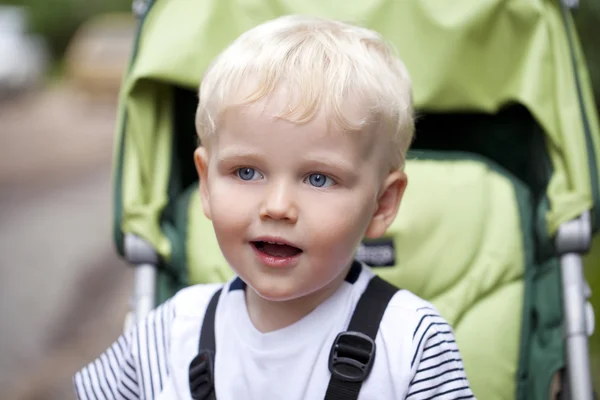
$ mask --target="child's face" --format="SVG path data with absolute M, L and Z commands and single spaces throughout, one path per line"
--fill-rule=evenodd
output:
M 364 236 L 378 236 L 383 234 L 395 216 L 406 182 L 405 173 L 398 171 L 390 173 L 384 170 L 385 144 L 376 142 L 370 132 L 339 132 L 332 128 L 328 132 L 324 116 L 319 116 L 309 123 L 300 125 L 272 118 L 257 106 L 248 108 L 243 112 L 228 112 L 226 121 L 219 131 L 218 138 L 213 138 L 208 149 L 201 148 L 196 151 L 195 160 L 200 176 L 201 192 L 205 214 L 212 220 L 218 241 L 226 259 L 238 275 L 265 300 L 286 301 L 316 294 L 343 280 L 357 246 Z

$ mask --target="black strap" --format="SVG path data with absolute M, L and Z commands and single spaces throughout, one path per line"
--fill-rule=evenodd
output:
M 338 335 L 331 349 L 329 361 L 329 368 L 332 373 L 324 400 L 357 400 L 362 384 L 369 374 L 375 358 L 375 340 L 381 320 L 389 302 L 398 289 L 377 276 L 374 276 L 361 296 L 355 309 L 347 330 Z M 190 362 L 189 379 L 191 396 L 195 400 L 216 400 L 214 385 L 214 363 L 216 351 L 215 329 L 215 318 L 217 306 L 222 289 L 219 289 L 213 296 L 208 304 L 202 326 L 199 342 L 199 354 Z
M 204 318 L 199 342 L 199 351 L 206 350 L 210 350 L 215 354 L 216 350 L 215 329 L 214 331 L 216 311 L 222 288 L 215 292 L 210 301 L 207 307 Z
M 214 385 L 214 363 L 216 351 L 215 328 L 215 320 L 216 310 L 222 289 L 221 287 L 212 297 L 206 309 L 201 331 L 199 342 L 199 354 L 191 361 L 189 369 L 189 380 L 191 396 L 193 400 L 216 400 Z
M 371 370 L 376 355 L 375 340 L 381 320 L 390 300 L 399 289 L 375 275 L 374 276 L 361 296 L 356 307 L 346 332 L 340 333 L 335 340 L 331 350 L 329 361 L 329 368 L 332 373 L 324 400 L 357 400 L 362 384 L 367 378 Z

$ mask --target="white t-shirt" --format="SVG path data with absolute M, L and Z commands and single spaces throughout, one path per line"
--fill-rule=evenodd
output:
M 262 334 L 253 325 L 247 312 L 244 293 L 245 285 L 238 277 L 226 284 L 221 294 L 216 313 L 215 328 L 216 345 L 215 380 L 217 400 L 323 399 L 330 379 L 328 364 L 330 349 L 338 333 L 346 329 L 359 299 L 374 274 L 368 267 L 355 263 L 346 280 L 334 294 L 304 318 L 285 328 Z M 198 352 L 199 336 L 206 307 L 212 296 L 222 285 L 196 285 L 183 290 L 150 314 L 145 321 L 127 332 L 96 360 L 75 375 L 74 383 L 78 399 L 191 399 L 189 384 L 189 365 Z M 400 290 L 392 298 L 382 319 L 376 339 L 376 357 L 371 373 L 361 387 L 360 400 L 383 399 L 474 399 L 465 375 L 461 358 L 451 328 L 432 305 L 405 290 Z

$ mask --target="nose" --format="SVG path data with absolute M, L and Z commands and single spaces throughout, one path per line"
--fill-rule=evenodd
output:
M 284 221 L 288 223 L 296 223 L 298 218 L 298 210 L 292 189 L 287 184 L 279 182 L 273 182 L 273 184 L 269 185 L 260 209 L 260 218 L 263 220 L 275 220 Z

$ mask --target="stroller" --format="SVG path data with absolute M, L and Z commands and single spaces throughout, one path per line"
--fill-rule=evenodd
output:
M 399 215 L 383 240 L 362 242 L 355 256 L 373 267 L 379 276 L 432 302 L 453 326 L 473 391 L 478 399 L 593 399 L 587 337 L 593 328 L 593 312 L 587 301 L 590 291 L 583 277 L 581 255 L 589 250 L 593 233 L 600 227 L 599 128 L 587 73 L 566 0 L 504 0 L 445 2 L 380 0 L 268 0 L 136 0 L 133 7 L 141 19 L 131 63 L 121 91 L 115 155 L 114 238 L 120 254 L 136 267 L 132 315 L 137 319 L 184 287 L 195 283 L 224 282 L 233 275 L 220 252 L 210 222 L 202 215 L 192 154 L 197 144 L 194 121 L 198 85 L 209 62 L 240 33 L 266 20 L 289 13 L 325 16 L 357 22 L 375 29 L 396 46 L 413 79 L 415 104 L 418 114 L 416 137 L 406 167 L 410 181 Z

